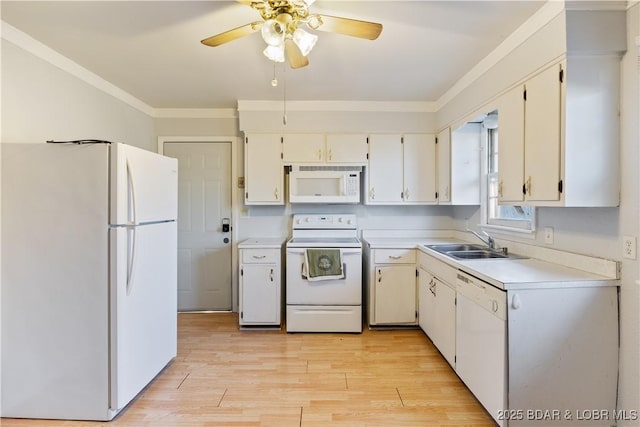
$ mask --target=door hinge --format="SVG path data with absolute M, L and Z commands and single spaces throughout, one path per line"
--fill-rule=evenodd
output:
M 558 192 L 561 193 L 563 192 L 563 180 L 560 180 L 558 184 Z
M 559 80 L 562 84 L 563 83 L 564 77 L 564 70 L 561 68 L 559 72 Z
M 527 91 L 525 88 L 523 92 L 523 98 L 525 102 L 527 99 Z

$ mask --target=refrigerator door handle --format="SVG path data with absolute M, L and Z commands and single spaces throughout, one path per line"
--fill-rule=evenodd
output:
M 135 185 L 130 163 L 127 158 L 126 165 L 127 176 L 128 206 L 128 210 L 127 214 L 128 218 L 128 222 L 131 224 L 137 224 L 136 205 L 135 189 Z
M 132 280 L 134 271 L 136 248 L 136 227 L 127 227 L 127 269 L 126 292 L 127 295 L 130 295 L 133 281 Z

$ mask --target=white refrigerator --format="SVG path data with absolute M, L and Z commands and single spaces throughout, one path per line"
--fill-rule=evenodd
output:
M 2 149 L 1 330 L 1 353 L 0 416 L 5 417 L 93 420 L 111 420 L 177 355 L 177 160 L 123 144 L 12 144 L 2 143 Z

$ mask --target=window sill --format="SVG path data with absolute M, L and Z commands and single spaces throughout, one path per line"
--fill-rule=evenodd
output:
M 483 229 L 490 230 L 494 233 L 510 236 L 515 236 L 532 240 L 536 239 L 536 229 L 522 229 L 502 226 L 489 224 L 480 224 L 479 227 Z

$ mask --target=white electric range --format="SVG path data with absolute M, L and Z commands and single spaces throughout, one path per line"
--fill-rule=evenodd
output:
M 299 214 L 293 216 L 292 237 L 286 245 L 286 332 L 353 332 L 358 333 L 362 331 L 362 244 L 357 235 L 357 220 L 355 215 L 347 214 L 326 215 L 308 214 Z M 306 249 L 339 249 L 342 261 L 344 278 L 326 280 L 312 281 L 306 276 L 305 257 Z

